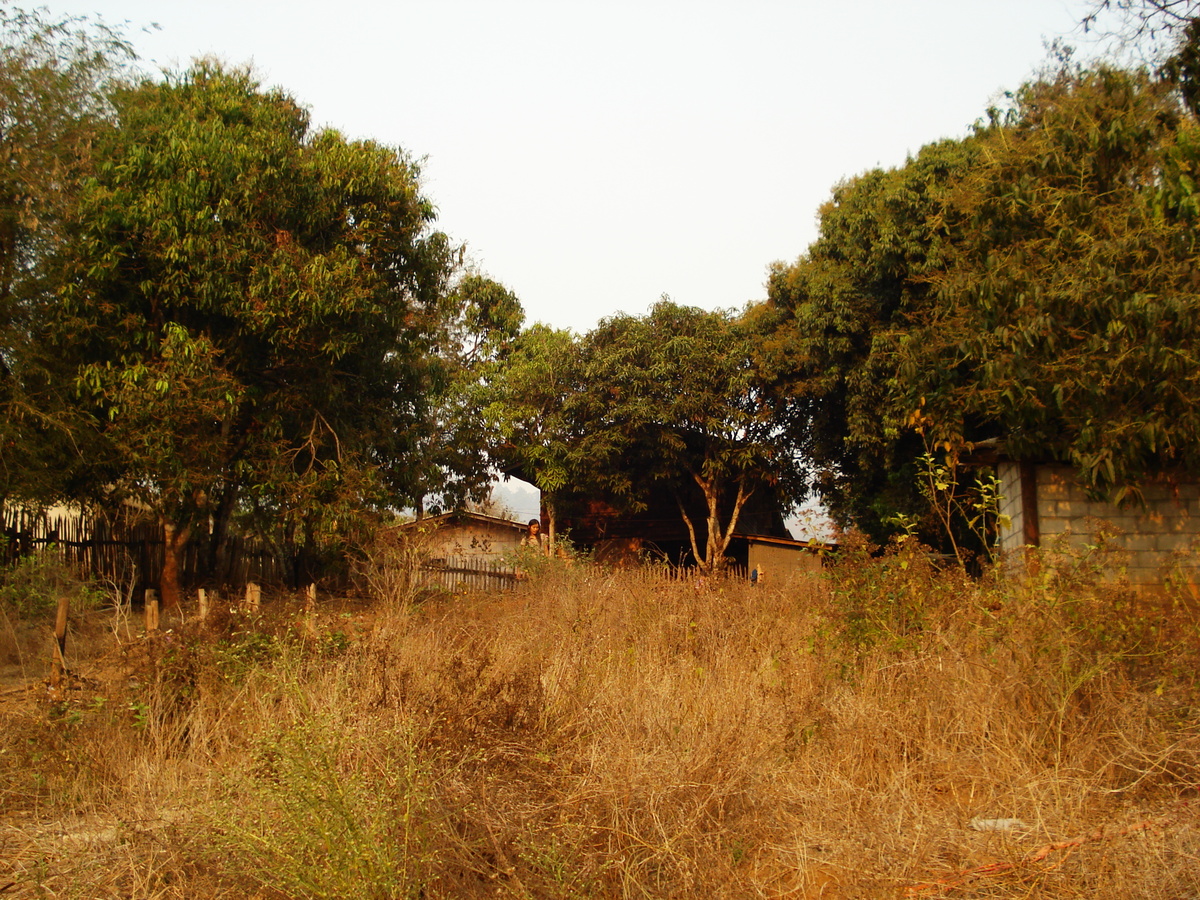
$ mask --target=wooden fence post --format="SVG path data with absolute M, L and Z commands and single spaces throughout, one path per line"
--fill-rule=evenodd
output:
M 159 607 L 158 590 L 148 587 L 145 591 L 145 612 L 144 617 L 145 625 L 145 629 L 147 633 L 157 632 L 159 628 Z
M 69 605 L 69 599 L 65 596 L 60 596 L 58 601 L 54 633 L 54 643 L 50 682 L 52 698 L 56 700 L 62 700 L 63 683 L 68 671 L 65 656 L 66 639 Z
M 316 639 L 317 634 L 315 610 L 316 609 L 317 587 L 315 583 L 310 583 L 304 587 L 304 610 L 303 617 L 304 629 L 308 637 Z
M 197 590 L 198 598 L 198 617 L 201 624 L 203 625 L 207 623 L 209 612 L 209 594 L 208 589 L 202 587 Z
M 246 585 L 244 605 L 252 611 L 257 612 L 261 609 L 261 586 L 254 582 L 250 582 Z

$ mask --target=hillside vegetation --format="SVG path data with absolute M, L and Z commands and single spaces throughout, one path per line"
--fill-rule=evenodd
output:
M 269 898 L 999 897 L 1183 898 L 1200 892 L 1200 749 L 1196 620 L 1169 599 L 1139 605 L 1092 580 L 1087 558 L 1047 566 L 1023 584 L 932 570 L 924 554 L 895 550 L 875 560 L 853 549 L 825 573 L 785 582 L 662 582 L 580 566 L 552 568 L 506 595 L 429 597 L 420 602 L 327 600 L 307 615 L 300 601 L 276 596 L 256 615 L 225 611 L 204 629 L 189 624 L 150 639 L 106 607 L 76 617 L 70 642 L 76 682 L 68 697 L 51 704 L 40 681 L 5 689 L 0 710 L 0 890 L 6 897 Z M 29 680 L 47 668 L 48 639 L 33 654 L 27 635 L 50 633 L 34 608 L 6 602 L 3 640 Z

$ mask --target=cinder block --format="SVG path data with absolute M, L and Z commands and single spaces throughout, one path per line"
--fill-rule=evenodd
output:
M 1158 569 L 1133 568 L 1126 570 L 1126 580 L 1132 585 L 1145 586 L 1161 583 L 1161 576 Z
M 1192 547 L 1192 536 L 1187 534 L 1162 533 L 1154 536 L 1155 542 L 1154 550 L 1168 555 L 1176 553 L 1187 553 Z
M 1158 542 L 1160 538 L 1156 535 L 1141 533 L 1131 533 L 1124 539 L 1123 544 L 1127 550 L 1133 553 L 1138 554 L 1155 551 L 1161 549 Z
M 1069 499 L 1070 493 L 1067 485 L 1059 481 L 1043 481 L 1039 479 L 1037 489 L 1039 501 L 1044 499 L 1048 500 Z

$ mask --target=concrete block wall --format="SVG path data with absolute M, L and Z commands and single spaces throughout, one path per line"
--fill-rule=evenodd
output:
M 997 477 L 1000 482 L 1000 495 L 999 514 L 1008 518 L 1008 528 L 1001 528 L 1000 537 L 1001 551 L 1015 551 L 1021 547 L 1024 526 L 1019 463 L 1004 461 L 997 464 Z
M 1037 505 L 1041 548 L 1052 553 L 1056 549 L 1103 554 L 1114 579 L 1126 580 L 1131 587 L 1153 589 L 1162 585 L 1167 575 L 1179 571 L 1194 585 L 1200 580 L 1200 481 L 1161 478 L 1143 486 L 1144 504 L 1115 505 L 1090 499 L 1069 466 L 1041 465 L 1037 467 Z M 1004 496 L 1000 509 L 1011 518 L 1010 526 L 1001 532 L 1001 550 L 1014 551 L 1022 547 L 1022 511 L 1018 463 L 1002 462 L 997 468 Z

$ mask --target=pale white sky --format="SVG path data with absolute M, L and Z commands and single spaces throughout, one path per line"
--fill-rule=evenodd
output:
M 150 66 L 178 69 L 200 54 L 255 64 L 265 84 L 283 87 L 312 109 L 314 123 L 397 146 L 423 158 L 425 191 L 440 210 L 440 227 L 462 242 L 481 269 L 519 295 L 530 319 L 582 331 L 617 311 L 641 314 L 664 293 L 689 306 L 735 308 L 763 297 L 766 268 L 774 259 L 794 260 L 815 237 L 816 212 L 836 181 L 878 165 L 895 166 L 924 144 L 944 136 L 961 136 L 1003 90 L 1016 88 L 1045 59 L 1044 38 L 1083 43 L 1076 27 L 1090 0 L 862 0 L 853 4 L 813 0 L 641 0 L 375 0 L 44 0 L 52 13 L 99 14 L 109 25 L 127 22 L 134 45 Z

